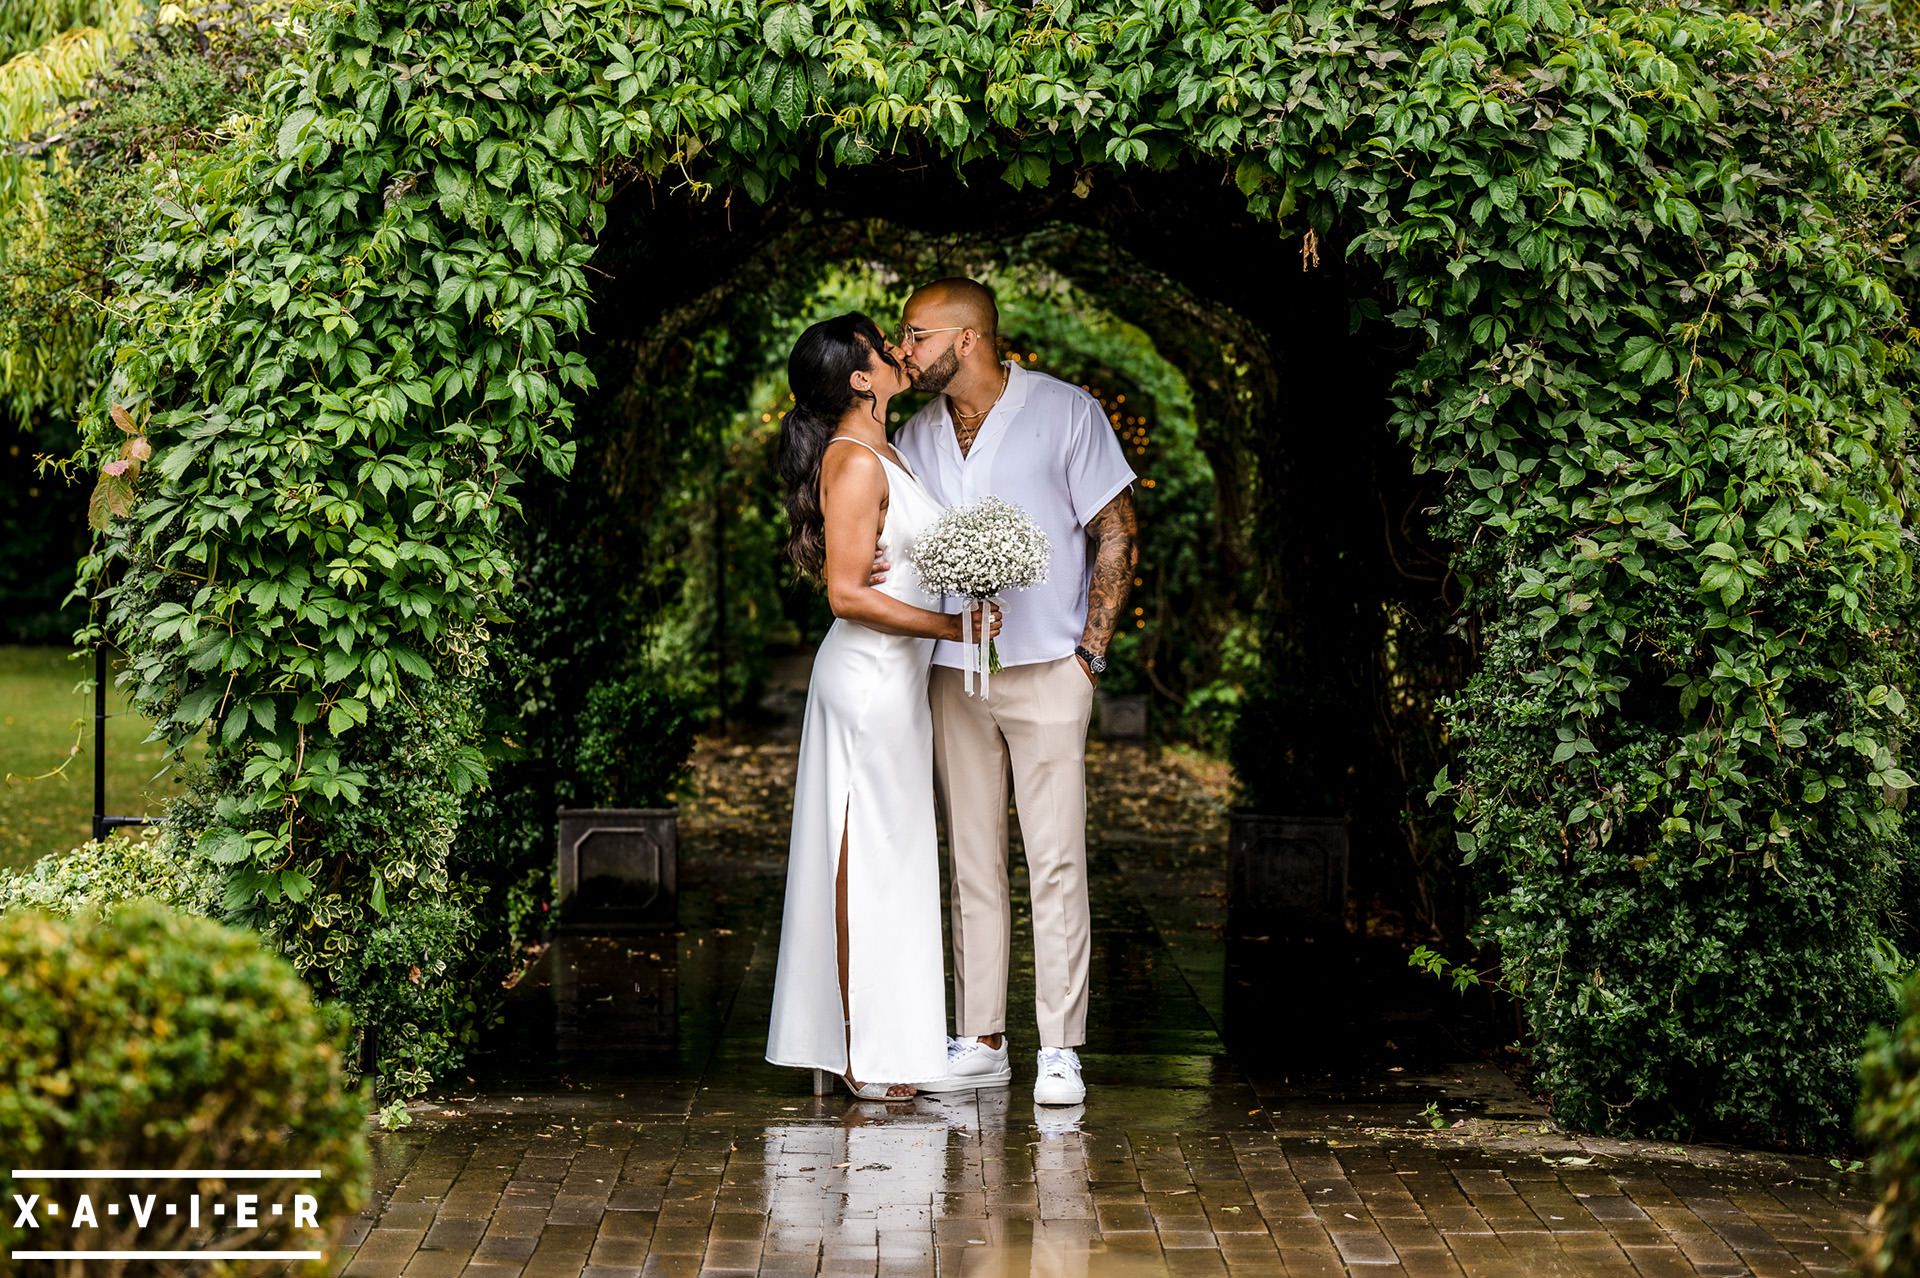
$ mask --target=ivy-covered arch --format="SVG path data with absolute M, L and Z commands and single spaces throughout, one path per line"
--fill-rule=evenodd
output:
M 303 9 L 313 33 L 227 149 L 156 191 L 152 238 L 128 264 L 103 355 L 112 369 L 84 425 L 115 516 L 87 567 L 146 704 L 177 738 L 211 729 L 216 745 L 202 794 L 181 807 L 178 837 L 228 869 L 228 903 L 382 1030 L 380 1070 L 404 1089 L 451 1057 L 474 1020 L 450 848 L 484 766 L 467 690 L 515 570 L 501 537 L 527 470 L 567 471 L 595 240 L 616 189 L 645 182 L 660 201 L 751 203 L 851 174 L 926 166 L 1025 191 L 1167 173 L 1236 186 L 1249 213 L 1374 265 L 1383 286 L 1358 309 L 1403 332 L 1416 351 L 1397 378 L 1393 423 L 1421 466 L 1445 478 L 1438 527 L 1454 543 L 1481 664 L 1449 713 L 1456 763 L 1433 786 L 1454 807 L 1463 855 L 1485 867 L 1502 976 L 1524 1010 L 1541 1079 L 1563 1117 L 1582 1126 L 1826 1141 L 1844 1124 L 1860 1031 L 1886 1004 L 1874 959 L 1895 941 L 1889 889 L 1906 847 L 1897 798 L 1904 789 L 1909 410 L 1888 349 L 1897 309 L 1868 242 L 1879 191 L 1830 124 L 1798 108 L 1812 66 L 1764 23 L 1733 12 L 1589 7 L 1569 0 L 1314 3 L 1268 11 L 1243 0 L 944 5 L 901 2 L 504 3 L 499 0 L 329 0 Z

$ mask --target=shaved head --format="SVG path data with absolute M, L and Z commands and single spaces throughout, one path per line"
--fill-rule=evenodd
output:
M 973 328 L 990 349 L 998 335 L 998 310 L 993 291 L 989 287 L 969 278 L 952 277 L 934 281 L 916 290 L 907 303 L 906 312 L 908 320 L 920 327 L 955 325 Z
M 992 289 L 974 280 L 958 276 L 934 281 L 916 290 L 904 305 L 901 351 L 913 388 L 924 393 L 940 393 L 967 398 L 990 382 L 996 389 L 1006 381 L 998 350 L 998 309 Z M 909 335 L 915 329 L 925 337 Z

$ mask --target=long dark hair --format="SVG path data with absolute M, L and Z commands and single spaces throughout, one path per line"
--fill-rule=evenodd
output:
M 878 409 L 875 394 L 855 390 L 849 380 L 853 373 L 868 370 L 873 354 L 892 367 L 895 363 L 876 324 L 860 313 L 848 313 L 814 324 L 801 335 L 788 358 L 789 385 L 796 402 L 783 419 L 779 444 L 779 463 L 790 527 L 788 554 L 803 573 L 818 580 L 825 570 L 825 537 L 819 489 L 820 464 L 828 441 L 837 433 L 839 421 L 853 404 L 864 399 Z

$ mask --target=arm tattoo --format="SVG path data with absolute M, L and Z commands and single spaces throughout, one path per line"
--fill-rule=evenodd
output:
M 1131 588 L 1133 572 L 1138 560 L 1136 516 L 1130 491 L 1123 491 L 1104 507 L 1087 527 L 1087 534 L 1096 544 L 1089 595 L 1087 618 L 1081 643 L 1092 651 L 1106 653 Z

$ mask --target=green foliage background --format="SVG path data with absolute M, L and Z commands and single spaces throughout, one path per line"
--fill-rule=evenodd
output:
M 47 46 L 57 38 L 75 31 L 88 29 L 119 33 L 131 25 L 142 6 L 139 0 L 22 0 L 0 13 L 0 62 Z
M 0 15 L 0 58 L 7 57 L 6 39 L 46 41 L 16 48 L 13 60 L 0 65 L 0 372 L 0 411 L 21 424 L 0 460 L 0 637 L 10 642 L 60 643 L 85 621 L 84 603 L 68 600 L 74 563 L 85 553 L 88 490 L 94 477 L 53 464 L 71 451 L 75 406 L 98 384 L 88 361 L 106 312 L 109 264 L 128 252 L 156 174 L 174 170 L 222 144 L 226 122 L 258 108 L 265 74 L 293 46 L 272 5 L 191 3 L 166 10 L 146 0 L 23 0 Z
M 1276 236 L 1323 236 L 1378 286 L 1355 301 L 1365 337 L 1412 344 L 1395 382 L 1391 422 L 1420 472 L 1433 476 L 1480 664 L 1444 711 L 1453 763 L 1435 785 L 1489 891 L 1489 928 L 1559 1115 L 1584 1127 L 1826 1144 L 1845 1130 L 1857 1046 L 1890 1005 L 1882 969 L 1897 964 L 1911 658 L 1909 354 L 1894 156 L 1911 150 L 1907 90 L 1838 31 L 1792 11 L 1587 7 L 1568 0 L 1312 3 L 1273 12 L 1230 0 L 944 7 L 910 3 L 541 5 L 365 0 L 303 6 L 311 33 L 220 151 L 154 181 L 142 248 L 123 262 L 82 457 L 96 469 L 127 447 L 105 410 L 121 405 L 153 443 L 132 510 L 98 541 L 86 577 L 111 586 L 103 625 L 133 656 L 137 695 L 179 741 L 210 728 L 216 743 L 200 850 L 227 869 L 229 902 L 267 928 L 322 989 L 384 978 L 460 930 L 445 918 L 391 947 L 395 918 L 442 907 L 484 758 L 474 688 L 520 567 L 508 543 L 528 477 L 574 466 L 575 406 L 589 390 L 587 266 L 614 190 L 641 182 L 661 201 L 765 200 L 905 158 L 1024 191 L 1165 171 L 1235 185 Z M 383 1072 L 410 1088 L 458 1056 L 464 972 L 411 962 L 423 972 L 407 1017 L 359 1000 L 386 1043 Z M 448 771 L 450 788 L 399 768 L 395 739 Z
M 1864 1273 L 1891 1278 L 1920 1270 L 1920 975 L 1905 984 L 1899 1023 L 1873 1032 L 1862 1063 L 1862 1094 L 1857 1120 L 1857 1132 L 1872 1152 L 1871 1169 L 1880 1194 L 1869 1224 L 1870 1240 L 1863 1258 Z

